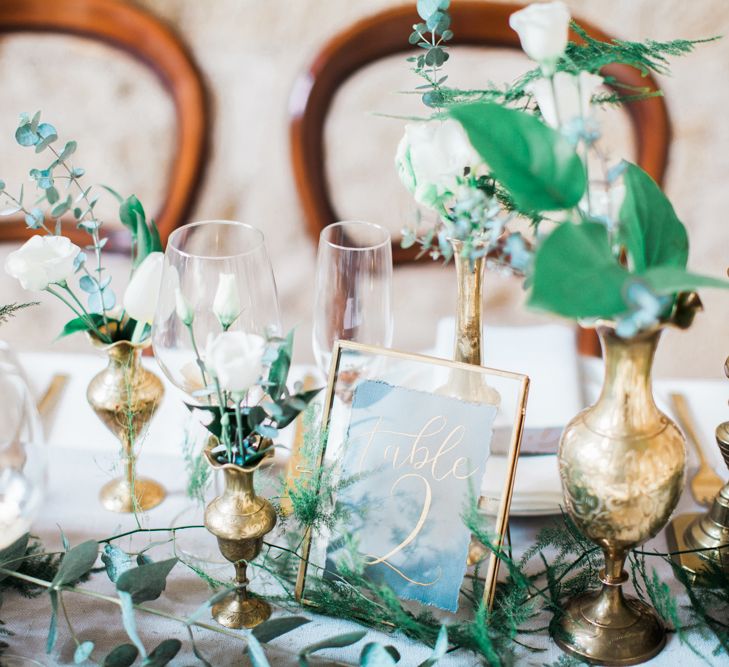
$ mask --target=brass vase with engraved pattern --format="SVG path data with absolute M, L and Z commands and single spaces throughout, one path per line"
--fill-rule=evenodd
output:
M 242 467 L 234 464 L 218 462 L 211 453 L 212 446 L 217 444 L 217 440 L 212 437 L 205 452 L 206 457 L 213 470 L 223 470 L 225 485 L 223 493 L 211 501 L 205 509 L 204 527 L 217 538 L 220 553 L 235 566 L 236 590 L 212 607 L 213 618 L 223 626 L 236 629 L 253 628 L 268 619 L 271 613 L 271 607 L 265 600 L 248 595 L 247 562 L 257 557 L 263 547 L 263 538 L 276 526 L 276 513 L 270 502 L 256 494 L 253 483 L 254 473 L 268 457 L 249 467 Z
M 99 492 L 102 506 L 109 511 L 128 513 L 148 510 L 158 505 L 166 496 L 164 488 L 154 480 L 137 476 L 135 447 L 143 436 L 149 422 L 158 408 L 164 393 L 163 384 L 157 376 L 143 367 L 140 360 L 142 350 L 151 344 L 150 340 L 134 344 L 128 341 L 118 341 L 112 344 L 105 344 L 92 334 L 88 334 L 92 344 L 106 354 L 108 361 L 107 367 L 92 379 L 87 390 L 87 400 L 96 414 L 107 427 L 121 441 L 123 475 L 106 483 Z
M 561 438 L 558 459 L 566 509 L 580 531 L 603 550 L 606 568 L 600 572 L 601 590 L 584 593 L 568 602 L 564 614 L 552 623 L 552 635 L 563 650 L 589 662 L 608 665 L 631 665 L 646 661 L 658 653 L 665 644 L 665 627 L 654 610 L 639 600 L 624 596 L 621 585 L 629 579 L 623 564 L 630 550 L 656 535 L 667 522 L 678 501 L 684 486 L 686 456 L 685 438 L 675 423 L 657 408 L 652 394 L 651 367 L 662 329 L 656 328 L 626 339 L 619 337 L 612 326 L 598 326 L 605 364 L 605 376 L 601 394 L 595 405 L 579 413 L 566 427 Z

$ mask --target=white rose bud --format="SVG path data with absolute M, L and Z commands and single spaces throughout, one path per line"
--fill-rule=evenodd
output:
M 443 198 L 453 194 L 458 185 L 457 178 L 463 176 L 466 168 L 474 170 L 484 162 L 471 144 L 463 127 L 456 120 L 448 119 L 408 124 L 398 147 L 396 162 L 400 178 L 419 204 L 437 209 Z
M 219 276 L 219 281 L 213 304 L 213 312 L 220 322 L 222 327 L 227 330 L 242 312 L 235 274 L 223 273 Z
M 151 324 L 153 320 L 159 297 L 164 257 L 163 252 L 151 252 L 143 261 L 134 272 L 123 297 L 123 306 L 130 317 L 140 322 Z
M 597 75 L 582 71 L 579 76 L 564 72 L 557 72 L 554 76 L 554 91 L 551 82 L 547 79 L 539 79 L 527 85 L 526 90 L 534 96 L 545 122 L 556 129 L 560 124 L 563 126 L 576 118 L 588 119 L 591 115 L 591 101 L 594 94 L 603 83 L 603 78 Z
M 205 364 L 208 373 L 219 382 L 221 390 L 231 392 L 239 396 L 243 395 L 258 382 L 263 370 L 263 358 L 265 350 L 265 340 L 260 336 L 237 331 L 227 331 L 209 339 L 206 347 Z
M 570 13 L 563 1 L 532 4 L 510 16 L 509 23 L 512 29 L 518 33 L 523 51 L 532 59 L 540 63 L 543 72 L 547 75 L 553 74 L 557 62 L 564 52 L 568 42 L 568 34 L 570 19 Z
M 194 317 L 194 313 L 179 287 L 175 288 L 175 295 L 176 313 L 179 318 L 186 326 L 190 326 L 192 324 Z
M 6 259 L 5 266 L 6 273 L 20 281 L 23 288 L 28 290 L 39 291 L 44 290 L 51 284 L 64 282 L 75 273 L 74 261 L 81 250 L 66 237 L 51 235 L 46 236 L 34 235 L 17 250 L 9 254 Z

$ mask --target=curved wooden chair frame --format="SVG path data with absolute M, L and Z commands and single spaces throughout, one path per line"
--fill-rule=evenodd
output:
M 98 40 L 125 51 L 151 68 L 174 99 L 177 119 L 176 152 L 170 170 L 166 198 L 156 218 L 163 244 L 174 229 L 184 222 L 193 202 L 201 180 L 208 141 L 208 116 L 207 97 L 201 75 L 191 56 L 176 34 L 158 18 L 130 2 L 118 0 L 4 0 L 0 9 L 0 33 L 19 32 L 48 32 L 72 34 Z M 32 234 L 22 219 L 0 221 L 0 241 L 24 240 Z M 129 249 L 129 236 L 126 230 L 107 230 L 109 249 L 119 251 Z M 87 235 L 68 226 L 68 236 L 84 243 L 88 241 Z
M 296 81 L 290 99 L 290 134 L 293 171 L 309 234 L 316 243 L 321 229 L 339 219 L 330 196 L 325 167 L 324 125 L 337 90 L 349 78 L 364 66 L 388 56 L 408 51 L 407 38 L 418 18 L 413 3 L 392 8 L 365 18 L 328 41 Z M 449 46 L 482 46 L 520 49 L 519 37 L 508 25 L 509 16 L 524 5 L 462 1 L 451 4 L 452 29 L 455 36 Z M 654 97 L 625 105 L 632 124 L 637 153 L 637 162 L 660 184 L 666 170 L 670 140 L 670 127 L 666 104 L 662 97 Z M 602 73 L 622 84 L 658 89 L 654 79 L 629 66 L 613 65 L 604 68 Z M 395 264 L 414 261 L 417 252 L 416 248 L 402 249 L 397 238 L 393 243 L 393 260 Z M 595 332 L 586 332 L 591 335 L 581 337 L 581 351 L 600 354 Z M 588 22 L 577 20 L 593 38 L 608 41 L 612 38 Z

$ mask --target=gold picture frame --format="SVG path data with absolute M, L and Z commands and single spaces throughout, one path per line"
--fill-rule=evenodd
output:
M 507 453 L 503 487 L 495 516 L 494 531 L 497 549 L 501 549 L 508 538 L 508 520 L 513 489 L 524 424 L 529 385 L 529 377 L 523 374 L 477 366 L 420 354 L 404 352 L 381 347 L 340 340 L 335 343 L 328 378 L 321 419 L 323 440 L 315 461 L 314 470 L 300 470 L 301 477 L 312 476 L 321 469 L 326 457 L 332 413 L 336 397 L 342 354 L 368 355 L 374 359 L 430 365 L 453 373 L 474 374 L 488 378 L 514 382 L 513 416 Z M 305 591 L 313 538 L 310 528 L 303 537 L 302 557 L 295 588 L 295 597 L 300 604 L 317 606 L 306 598 Z M 484 598 L 490 610 L 493 604 L 500 562 L 498 556 L 490 552 L 484 578 Z M 485 499 L 481 497 L 478 505 L 483 508 Z M 369 375 L 368 379 L 377 378 L 377 375 Z

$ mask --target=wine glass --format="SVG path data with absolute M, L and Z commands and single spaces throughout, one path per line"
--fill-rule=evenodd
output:
M 214 220 L 192 223 L 175 230 L 168 239 L 152 336 L 154 354 L 162 370 L 169 380 L 186 395 L 186 402 L 200 405 L 209 404 L 212 398 L 203 391 L 207 383 L 199 361 L 204 359 L 206 342 L 224 329 L 268 336 L 280 336 L 282 332 L 276 286 L 262 231 L 252 226 L 234 221 Z M 193 536 L 191 531 L 182 531 L 177 538 L 177 552 L 200 564 L 228 565 L 221 557 L 214 539 L 206 532 Z M 174 525 L 201 525 L 203 508 L 196 502 L 174 519 Z M 187 312 L 189 316 L 187 325 L 182 318 Z
M 391 240 L 389 232 L 377 224 L 359 221 L 345 221 L 332 224 L 322 230 L 318 248 L 313 331 L 312 335 L 314 355 L 319 369 L 326 377 L 329 371 L 333 345 L 339 339 L 387 347 L 391 346 L 393 331 L 392 295 L 392 263 Z
M 5 360 L 0 360 L 0 425 L 0 522 L 0 550 L 8 547 L 28 532 L 32 522 L 39 513 L 45 493 L 46 483 L 46 456 L 40 419 L 29 389 L 18 367 Z
M 47 483 L 46 471 L 47 460 L 40 419 L 22 370 L 9 350 L 0 344 L 0 457 L 0 550 L 10 547 L 29 532 L 33 521 L 39 513 L 44 499 Z M 3 654 L 0 664 L 11 666 L 39 665 L 42 664 L 22 655 Z M 14 568 L 21 563 L 15 562 Z

